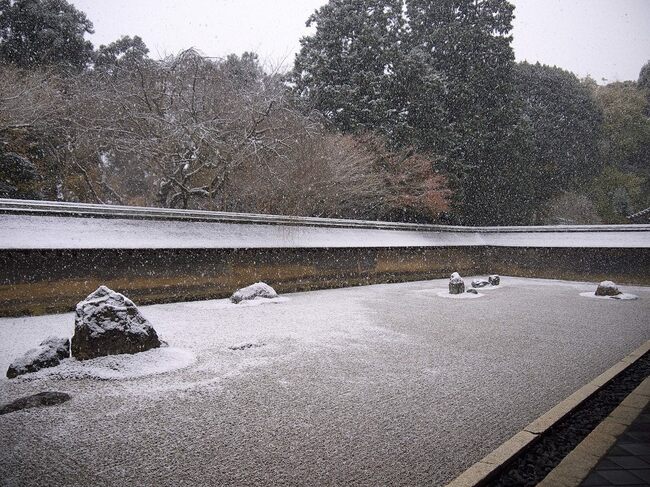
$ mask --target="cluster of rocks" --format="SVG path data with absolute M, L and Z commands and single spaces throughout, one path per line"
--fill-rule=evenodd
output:
M 451 274 L 449 282 L 449 294 L 456 295 L 466 293 L 478 294 L 477 289 L 485 288 L 489 286 L 494 287 L 500 285 L 500 275 L 490 275 L 487 280 L 483 279 L 475 279 L 471 281 L 471 288 L 466 289 L 464 281 L 457 271 Z M 595 292 L 595 296 L 611 297 L 615 299 L 624 299 L 625 295 L 613 281 L 602 281 L 598 286 Z
M 498 286 L 500 283 L 500 277 L 497 275 L 489 275 L 488 280 L 480 279 L 476 279 L 471 282 L 472 288 L 466 290 L 464 281 L 457 271 L 451 274 L 449 282 L 449 294 L 461 294 L 467 292 L 467 293 L 478 294 L 477 288 L 482 288 L 488 286 Z
M 105 286 L 101 286 L 76 306 L 75 327 L 72 339 L 51 337 L 42 342 L 37 348 L 30 350 L 11 364 L 7 372 L 7 378 L 13 378 L 26 373 L 35 372 L 43 368 L 57 366 L 64 358 L 73 357 L 80 361 L 113 354 L 131 354 L 159 347 L 162 343 L 153 327 L 139 311 L 133 302 L 123 295 L 112 290 Z
M 8 378 L 14 378 L 20 375 L 37 371 L 44 368 L 58 366 L 63 359 L 72 357 L 78 360 L 86 360 L 109 355 L 132 354 L 159 347 L 164 344 L 153 327 L 141 313 L 133 302 L 123 295 L 103 285 L 76 305 L 74 334 L 71 340 L 66 338 L 50 337 L 11 363 L 6 374 Z M 274 298 L 278 296 L 273 287 L 261 282 L 237 290 L 229 299 L 234 303 L 260 298 Z M 257 346 L 251 343 L 250 347 Z
M 481 288 L 489 286 L 498 286 L 500 283 L 500 276 L 496 275 L 490 275 L 487 280 L 483 279 L 474 279 L 471 283 L 472 288 Z

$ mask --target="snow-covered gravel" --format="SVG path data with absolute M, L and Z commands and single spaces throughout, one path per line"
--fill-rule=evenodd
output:
M 615 296 L 598 296 L 593 292 L 581 292 L 580 296 L 591 298 L 601 299 L 608 300 L 634 300 L 638 299 L 638 296 L 629 293 L 625 293 L 619 294 Z
M 85 378 L 103 380 L 132 379 L 174 371 L 190 366 L 196 361 L 195 356 L 192 351 L 170 347 L 162 347 L 148 350 L 137 354 L 125 354 L 106 356 L 80 361 L 73 358 L 64 359 L 60 365 L 56 367 L 42 369 L 37 372 L 20 376 L 16 380 L 22 380 L 29 381 L 43 379 L 80 379 Z
M 70 393 L 72 400 L 57 406 L 22 410 L 0 416 L 0 485 L 369 485 L 442 485 L 531 421 L 650 338 L 650 287 L 620 286 L 640 297 L 634 301 L 584 299 L 578 294 L 595 290 L 595 284 L 501 277 L 504 285 L 474 301 L 442 299 L 435 293 L 446 288 L 447 279 L 299 293 L 237 305 L 221 300 L 139 307 L 169 346 L 130 358 L 110 357 L 82 364 L 67 359 L 60 366 L 19 379 L 0 379 L 0 403 L 47 390 Z M 50 335 L 66 337 L 73 333 L 74 315 L 70 314 L 0 319 L 0 370 L 4 373 L 12 360 Z
M 450 294 L 448 290 L 444 289 L 433 289 L 432 291 L 436 296 L 444 298 L 453 299 L 472 299 L 479 298 L 484 295 L 480 293 L 475 294 L 466 292 L 458 294 Z

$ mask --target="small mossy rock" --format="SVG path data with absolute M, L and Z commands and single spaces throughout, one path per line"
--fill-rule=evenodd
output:
M 465 285 L 463 280 L 457 272 L 453 272 L 450 278 L 449 285 L 449 294 L 461 294 L 465 292 Z
M 471 284 L 472 288 L 481 288 L 487 286 L 491 284 L 486 280 L 482 279 L 474 279 L 476 280 L 472 280 Z
M 491 275 L 488 277 L 488 281 L 490 285 L 494 286 L 498 286 L 500 283 L 500 276 L 498 275 Z
M 272 287 L 263 282 L 259 282 L 237 290 L 230 298 L 231 302 L 236 304 L 246 300 L 251 300 L 259 297 L 264 298 L 275 298 L 279 296 Z
M 622 293 L 614 282 L 610 281 L 602 281 L 598 286 L 595 292 L 595 296 L 616 296 Z
M 478 293 L 479 292 L 475 289 L 471 288 L 466 290 L 466 293 L 469 293 L 477 295 Z
M 85 360 L 108 355 L 137 353 L 161 346 L 161 342 L 155 330 L 139 311 L 133 302 L 123 295 L 112 290 L 105 286 L 102 286 L 84 300 L 76 305 L 75 330 L 71 345 L 72 356 L 80 360 Z
M 57 405 L 72 399 L 69 394 L 60 392 L 53 392 L 47 391 L 20 398 L 10 403 L 0 407 L 0 415 L 30 408 Z
M 38 345 L 38 347 L 29 350 L 21 357 L 13 361 L 10 365 L 7 371 L 6 376 L 11 379 L 23 374 L 35 372 L 44 368 L 58 366 L 61 360 L 69 357 L 70 353 L 70 340 L 65 338 L 49 337 Z

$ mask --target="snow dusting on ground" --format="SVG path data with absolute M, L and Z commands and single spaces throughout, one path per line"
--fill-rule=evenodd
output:
M 22 410 L 0 416 L 0 435 L 7 447 L 0 449 L 0 477 L 10 485 L 254 485 L 271 484 L 442 485 L 517 431 L 650 338 L 650 287 L 622 286 L 640 299 L 624 303 L 583 299 L 578 293 L 593 292 L 597 284 L 502 277 L 500 290 L 476 295 L 464 292 L 461 299 L 441 299 L 439 293 L 447 293 L 447 279 L 306 292 L 233 304 L 226 299 L 138 307 L 168 346 L 137 354 L 103 357 L 82 362 L 65 358 L 59 366 L 12 379 L 0 378 L 0 395 L 3 403 L 43 391 L 70 393 L 72 400 L 55 406 Z M 71 337 L 74 327 L 74 313 L 0 319 L 0 369 L 3 375 L 11 361 L 50 336 Z
M 283 303 L 289 301 L 289 297 L 263 298 L 259 297 L 254 299 L 241 301 L 238 303 L 234 303 L 229 299 L 223 299 L 182 303 L 180 304 L 186 308 L 193 308 L 205 310 L 211 309 L 216 310 L 231 309 L 251 307 L 268 304 L 272 304 Z
M 473 294 L 475 293 L 470 293 L 466 292 L 459 294 L 450 294 L 448 290 L 434 290 L 436 295 L 443 298 L 456 299 L 472 299 L 479 298 L 484 295 L 480 293 Z
M 579 295 L 584 297 L 601 299 L 608 300 L 634 300 L 638 299 L 638 296 L 628 293 L 623 293 L 613 296 L 598 296 L 593 292 L 583 292 Z
M 56 367 L 46 368 L 34 373 L 19 376 L 18 380 L 57 379 L 82 379 L 82 378 L 103 380 L 134 379 L 151 375 L 170 372 L 190 366 L 196 361 L 195 355 L 190 351 L 171 347 L 161 347 L 134 354 L 124 354 L 107 356 L 81 361 L 71 358 L 65 359 Z
M 475 294 L 473 293 L 464 292 L 459 294 L 450 294 L 448 289 L 440 288 L 433 288 L 420 291 L 419 290 L 419 294 L 435 296 L 443 298 L 454 299 L 473 299 L 482 297 L 484 295 L 480 293 Z

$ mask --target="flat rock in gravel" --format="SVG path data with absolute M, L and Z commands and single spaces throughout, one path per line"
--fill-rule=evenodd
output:
M 66 338 L 60 338 L 51 336 L 40 343 L 38 347 L 29 350 L 22 356 L 12 362 L 7 371 L 6 376 L 11 379 L 21 375 L 37 371 L 44 368 L 57 366 L 65 358 L 69 357 L 70 353 L 70 340 Z
M 258 298 L 275 298 L 279 296 L 272 287 L 263 282 L 258 282 L 256 283 L 238 290 L 230 297 L 231 302 L 236 304 L 245 300 L 250 300 Z
M 72 399 L 69 394 L 60 392 L 49 392 L 43 392 L 21 398 L 0 407 L 0 415 L 9 413 L 25 409 L 37 407 L 57 405 Z
M 481 288 L 487 286 L 491 284 L 486 280 L 482 279 L 474 279 L 476 280 L 472 280 L 471 285 L 474 288 Z
M 235 351 L 239 351 L 254 348 L 258 348 L 263 346 L 263 344 L 253 343 L 243 343 L 241 344 L 234 345 L 227 347 L 231 350 Z
M 75 331 L 71 345 L 72 356 L 80 360 L 90 359 L 103 356 L 119 354 L 131 354 L 144 351 L 161 346 L 161 342 L 155 330 L 142 314 L 131 300 L 105 286 L 102 286 L 76 306 Z

